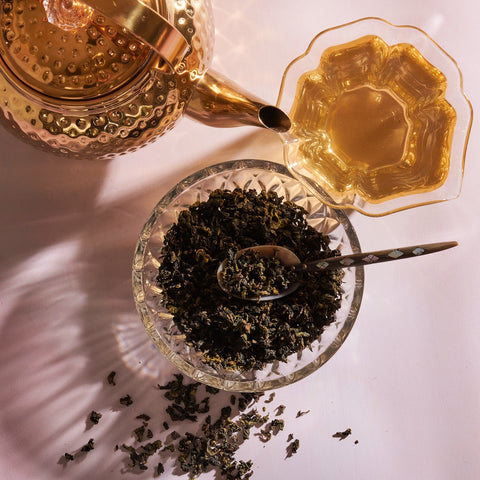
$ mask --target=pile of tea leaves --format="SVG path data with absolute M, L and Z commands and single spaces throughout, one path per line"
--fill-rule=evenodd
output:
M 196 203 L 180 213 L 177 221 L 165 235 L 157 281 L 163 292 L 162 302 L 171 314 L 180 332 L 185 335 L 187 344 L 203 354 L 203 361 L 210 365 L 231 370 L 263 369 L 266 364 L 276 361 L 286 361 L 287 357 L 308 347 L 321 336 L 323 329 L 333 321 L 341 303 L 341 286 L 343 271 L 337 270 L 304 274 L 304 284 L 295 292 L 279 300 L 259 302 L 244 301 L 227 294 L 219 287 L 216 275 L 219 264 L 239 250 L 258 245 L 279 245 L 291 249 L 302 262 L 339 255 L 338 251 L 329 248 L 330 239 L 307 224 L 307 211 L 293 202 L 285 200 L 272 191 L 245 190 L 237 188 L 232 191 L 220 189 L 211 192 L 208 200 Z

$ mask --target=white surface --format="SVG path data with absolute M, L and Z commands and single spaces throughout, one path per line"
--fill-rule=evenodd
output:
M 229 159 L 252 157 L 281 161 L 281 146 L 274 134 L 249 128 L 225 130 L 209 128 L 185 118 L 173 131 L 139 152 L 105 163 L 59 159 L 22 144 L 8 132 L 0 131 L 1 264 L 0 275 L 0 476 L 2 480 L 109 479 L 152 478 L 152 470 L 140 475 L 125 473 L 124 455 L 112 452 L 114 444 L 131 441 L 135 415 L 165 406 L 153 385 L 168 379 L 174 370 L 151 349 L 136 313 L 131 294 L 131 263 L 137 235 L 155 202 L 176 182 L 201 167 Z M 255 479 L 316 479 L 369 480 L 373 479 L 472 480 L 480 478 L 480 299 L 480 271 L 478 267 L 480 150 L 478 130 L 474 123 L 467 156 L 464 186 L 460 199 L 374 219 L 355 214 L 351 218 L 365 250 L 433 241 L 459 240 L 458 248 L 419 260 L 367 267 L 365 295 L 356 327 L 340 350 L 326 365 L 307 379 L 278 391 L 274 404 L 286 404 L 286 431 L 264 446 L 253 437 L 243 446 L 241 458 L 254 460 Z M 479 28 L 480 8 L 474 0 L 405 0 L 401 2 L 373 0 L 324 2 L 317 0 L 214 0 L 217 31 L 214 67 L 267 101 L 275 102 L 283 71 L 290 60 L 302 53 L 312 38 L 325 28 L 366 16 L 379 16 L 397 24 L 413 24 L 425 30 L 456 59 L 464 75 L 464 88 L 476 111 L 480 104 Z M 57 462 L 62 454 L 82 446 L 92 436 L 97 447 L 81 461 L 64 467 Z M 285 460 L 286 437 L 291 431 L 301 441 L 298 454 Z M 105 414 L 100 424 L 87 431 L 85 418 L 92 408 Z M 136 401 L 129 411 L 118 407 L 118 399 L 129 392 Z M 104 381 L 111 369 L 118 372 L 118 386 L 109 388 Z M 342 441 L 331 437 L 334 433 L 350 427 L 353 435 Z M 296 411 L 311 409 L 308 415 L 295 419 Z M 177 478 L 169 471 L 160 478 Z

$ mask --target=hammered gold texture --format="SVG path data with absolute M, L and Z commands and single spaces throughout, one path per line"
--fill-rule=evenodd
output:
M 30 141 L 56 153 L 83 158 L 107 158 L 135 150 L 171 129 L 182 114 L 192 94 L 199 77 L 209 65 L 213 48 L 213 23 L 209 1 L 187 0 L 182 1 L 168 0 L 161 3 L 158 8 L 185 37 L 191 46 L 191 50 L 175 73 L 168 72 L 157 55 L 127 31 L 110 23 L 104 16 L 94 13 L 86 27 L 65 30 L 49 23 L 44 8 L 38 0 L 2 0 L 0 12 L 0 89 L 1 99 L 0 110 L 8 127 Z
M 21 2 L 4 2 L 1 20 L 4 33 L 3 38 L 5 53 L 3 59 L 12 72 L 34 90 L 49 96 L 68 99 L 76 98 L 85 99 L 98 96 L 118 88 L 139 72 L 150 55 L 150 50 L 134 38 L 131 34 L 125 33 L 109 23 L 102 15 L 94 15 L 84 28 L 70 31 L 64 30 L 46 21 L 46 14 L 41 4 L 32 0 Z

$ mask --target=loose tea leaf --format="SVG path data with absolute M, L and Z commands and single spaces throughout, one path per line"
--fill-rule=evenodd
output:
M 89 420 L 94 424 L 98 424 L 100 419 L 102 416 L 102 414 L 94 411 L 92 410 L 89 416 Z
M 291 457 L 293 455 L 297 453 L 300 445 L 299 439 L 294 439 L 287 447 L 287 457 Z
M 271 425 L 273 432 L 274 436 L 275 435 L 280 431 L 283 430 L 285 425 L 284 420 L 280 419 L 275 419 L 271 421 Z
M 139 419 L 143 420 L 147 422 L 150 420 L 150 416 L 146 414 L 141 414 L 135 417 L 138 419 Z
M 82 452 L 88 452 L 94 449 L 94 439 L 92 438 L 91 437 L 87 443 L 88 444 L 83 445 L 80 450 Z
M 113 371 L 108 375 L 107 380 L 108 384 L 115 386 L 116 384 L 115 379 L 116 373 L 117 372 Z
M 142 442 L 146 431 L 146 426 L 144 423 L 142 426 L 138 427 L 134 430 L 134 435 L 138 442 Z
M 206 392 L 214 395 L 218 393 L 219 393 L 220 389 L 207 385 L 206 388 Z
M 296 415 L 297 418 L 305 415 L 311 412 L 309 411 L 311 410 L 308 410 L 304 411 L 298 411 Z
M 340 431 L 332 435 L 332 437 L 337 438 L 339 438 L 339 440 L 343 440 L 353 433 L 352 432 L 350 428 L 349 428 L 344 431 L 340 432 Z
M 156 467 L 155 472 L 157 476 L 163 474 L 165 470 L 163 464 L 160 462 L 159 462 Z
M 270 403 L 274 400 L 275 396 L 275 392 L 272 392 L 267 400 L 264 401 L 264 403 Z
M 283 414 L 286 408 L 286 406 L 282 404 L 283 405 L 279 405 L 276 409 L 276 415 L 279 416 Z
M 329 249 L 329 237 L 321 234 L 308 224 L 305 210 L 293 202 L 285 201 L 274 192 L 236 189 L 232 191 L 214 190 L 207 201 L 195 203 L 179 214 L 177 222 L 166 232 L 157 281 L 163 293 L 162 303 L 170 312 L 180 332 L 185 335 L 187 344 L 203 354 L 204 363 L 234 370 L 260 369 L 274 360 L 285 361 L 288 356 L 310 346 L 321 334 L 325 326 L 332 322 L 341 303 L 341 283 L 343 271 L 337 270 L 304 274 L 305 283 L 296 292 L 279 300 L 263 302 L 251 302 L 233 298 L 220 289 L 216 276 L 218 264 L 239 250 L 257 245 L 281 245 L 293 250 L 302 262 L 338 255 L 338 251 Z
M 133 402 L 133 401 L 130 395 L 128 393 L 127 395 L 121 398 L 120 399 L 120 403 L 125 406 L 130 406 Z

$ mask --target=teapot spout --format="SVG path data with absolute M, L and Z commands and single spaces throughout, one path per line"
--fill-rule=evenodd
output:
M 287 114 L 275 106 L 269 105 L 246 92 L 227 78 L 217 72 L 208 70 L 198 83 L 186 110 L 187 115 L 205 124 L 216 127 L 256 126 L 266 128 L 280 133 L 287 132 L 291 126 L 291 122 Z

